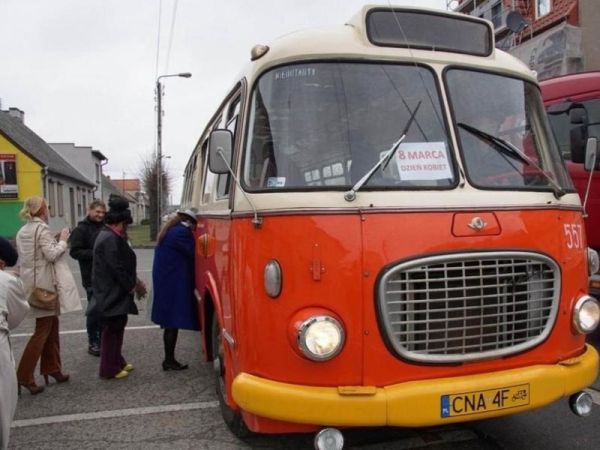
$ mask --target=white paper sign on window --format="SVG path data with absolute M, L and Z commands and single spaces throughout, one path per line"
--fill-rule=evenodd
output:
M 452 177 L 446 144 L 443 142 L 420 142 L 418 143 L 402 143 L 398 149 L 395 159 L 399 174 L 401 180 L 435 180 L 448 179 Z

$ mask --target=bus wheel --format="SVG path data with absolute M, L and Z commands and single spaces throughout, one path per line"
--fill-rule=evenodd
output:
M 227 426 L 236 437 L 244 439 L 248 437 L 252 434 L 248 429 L 244 422 L 240 412 L 229 407 L 226 401 L 227 391 L 225 380 L 226 369 L 223 342 L 218 321 L 215 314 L 212 323 L 212 339 L 213 361 L 213 367 L 215 378 L 216 392 L 219 402 L 222 416 Z

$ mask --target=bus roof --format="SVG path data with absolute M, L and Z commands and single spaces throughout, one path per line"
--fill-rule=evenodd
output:
M 600 71 L 592 71 L 565 75 L 545 80 L 540 82 L 543 98 L 545 103 L 553 103 L 569 99 L 574 100 L 581 100 L 592 95 L 598 96 L 600 93 Z
M 389 6 L 366 5 L 344 25 L 298 31 L 283 36 L 270 43 L 268 52 L 245 67 L 239 79 L 245 77 L 251 81 L 269 68 L 280 65 L 299 61 L 336 59 L 362 61 L 377 60 L 381 61 L 412 62 L 468 65 L 515 75 L 535 81 L 535 74 L 519 60 L 500 50 L 492 48 L 490 56 L 477 56 L 449 51 L 431 50 L 375 45 L 369 41 L 366 28 L 367 15 L 374 9 L 389 10 Z M 492 26 L 489 22 L 462 14 L 420 7 L 393 7 L 397 14 L 419 12 L 436 16 L 444 16 L 461 20 L 477 21 Z

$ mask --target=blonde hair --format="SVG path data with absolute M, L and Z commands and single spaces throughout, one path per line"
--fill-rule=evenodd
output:
M 37 217 L 43 213 L 45 205 L 47 205 L 46 200 L 42 197 L 37 196 L 33 196 L 28 198 L 24 202 L 23 207 L 19 214 L 22 219 L 27 221 L 31 220 L 35 217 Z

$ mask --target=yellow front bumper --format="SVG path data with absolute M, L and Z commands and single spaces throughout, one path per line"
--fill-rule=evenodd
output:
M 232 388 L 235 401 L 244 410 L 262 417 L 295 423 L 336 426 L 401 426 L 405 427 L 428 426 L 495 417 L 538 408 L 583 389 L 592 384 L 598 375 L 598 352 L 588 345 L 583 355 L 553 365 L 539 365 L 490 373 L 457 377 L 407 382 L 384 387 L 361 386 L 319 387 L 288 384 L 261 378 L 242 372 L 234 380 Z M 500 409 L 473 414 L 441 418 L 441 396 L 459 393 L 490 390 L 524 384 L 529 385 L 529 404 L 507 409 Z

